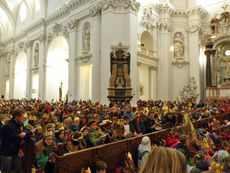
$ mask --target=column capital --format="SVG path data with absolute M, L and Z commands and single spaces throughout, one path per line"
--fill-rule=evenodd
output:
M 208 49 L 206 50 L 205 51 L 205 55 L 209 56 L 207 55 L 213 55 L 214 56 L 216 52 L 216 50 L 212 49 Z
M 121 11 L 129 10 L 136 14 L 138 13 L 140 7 L 140 3 L 136 2 L 136 0 L 102 0 L 92 8 L 91 11 L 92 16 L 94 16 L 100 12 L 100 11 L 104 12 L 108 10 Z

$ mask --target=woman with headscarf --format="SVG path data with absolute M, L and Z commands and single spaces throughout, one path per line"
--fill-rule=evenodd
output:
M 144 164 L 146 159 L 148 155 L 148 154 L 151 149 L 151 142 L 149 137 L 148 136 L 144 136 L 142 139 L 141 143 L 138 148 L 138 168 L 140 169 L 143 164 L 143 162 Z

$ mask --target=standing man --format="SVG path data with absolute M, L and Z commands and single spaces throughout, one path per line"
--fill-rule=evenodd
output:
M 22 164 L 21 157 L 23 157 L 23 153 L 20 149 L 21 145 L 21 143 L 26 135 L 26 133 L 22 131 L 24 130 L 23 123 L 25 119 L 23 110 L 17 109 L 12 112 L 12 117 L 13 117 L 2 129 L 2 139 L 1 148 L 2 166 L 2 173 L 19 173 L 22 169 Z

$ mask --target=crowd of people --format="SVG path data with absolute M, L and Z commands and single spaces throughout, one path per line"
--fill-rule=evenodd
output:
M 57 102 L 42 102 L 38 100 L 0 100 L 0 140 L 1 168 L 3 173 L 13 170 L 18 173 L 21 168 L 21 158 L 25 155 L 21 149 L 24 142 L 28 142 L 35 141 L 35 149 L 36 159 L 34 163 L 37 172 L 51 172 L 54 170 L 55 156 L 54 152 L 58 145 L 62 145 L 64 149 L 64 153 L 72 152 L 136 136 L 141 136 L 164 128 L 175 127 L 175 132 L 165 140 L 167 148 L 173 146 L 185 155 L 188 164 L 195 170 L 194 161 L 191 160 L 190 150 L 186 149 L 188 138 L 192 137 L 194 145 L 195 153 L 197 153 L 202 147 L 196 143 L 195 135 L 200 141 L 206 139 L 205 136 L 208 136 L 208 142 L 212 141 L 219 150 L 213 149 L 213 151 L 218 151 L 224 146 L 228 147 L 228 141 L 223 141 L 219 142 L 218 137 L 213 138 L 214 134 L 210 133 L 209 129 L 216 132 L 220 129 L 221 124 L 217 122 L 214 118 L 212 123 L 208 123 L 206 127 L 197 131 L 192 125 L 191 122 L 228 112 L 230 109 L 230 104 L 225 102 L 216 102 L 212 104 L 205 104 L 201 101 L 197 104 L 191 101 L 184 102 L 178 101 L 173 102 L 153 101 L 138 101 L 136 107 L 125 103 L 116 103 L 108 105 L 103 105 L 99 103 L 93 103 L 90 101 L 74 101 L 68 104 L 61 101 Z M 150 144 L 150 140 L 145 138 L 140 149 L 144 150 L 148 147 L 148 152 L 145 152 L 139 161 L 139 165 L 143 165 L 145 158 L 150 159 L 151 152 L 153 158 L 156 153 L 151 151 L 151 145 L 146 148 L 145 144 Z M 169 149 L 162 149 L 162 151 L 167 153 Z M 198 165 L 196 169 L 201 169 Z M 194 154 L 197 158 L 200 156 Z M 220 152 L 215 155 L 219 156 Z M 176 134 L 181 137 L 176 137 Z M 148 158 L 146 154 L 149 154 Z

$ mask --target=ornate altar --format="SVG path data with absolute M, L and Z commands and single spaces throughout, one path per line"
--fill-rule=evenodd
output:
M 206 98 L 210 100 L 225 99 L 230 99 L 230 12 L 227 10 L 228 6 L 226 3 L 223 7 L 224 11 L 219 18 L 215 17 L 210 21 L 210 31 L 204 36 L 202 41 L 206 48 L 205 54 L 207 58 L 206 65 Z
M 111 76 L 109 80 L 108 97 L 111 102 L 129 102 L 132 98 L 131 78 L 130 77 L 130 54 L 131 53 L 127 52 L 128 47 L 122 46 L 122 45 L 120 42 L 118 46 L 112 46 L 113 51 L 111 52 L 110 57 L 110 62 L 111 66 L 110 68 Z

